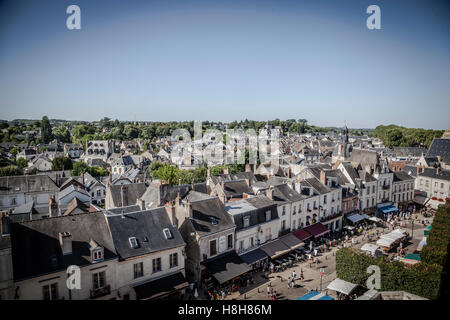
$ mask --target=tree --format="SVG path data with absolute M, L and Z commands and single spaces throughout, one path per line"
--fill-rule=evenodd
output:
M 12 176 L 23 175 L 23 173 L 22 169 L 21 169 L 16 166 L 8 166 L 0 168 L 0 176 Z
M 54 129 L 53 130 L 53 136 L 60 142 L 65 143 L 69 143 L 71 142 L 71 138 L 70 133 L 65 126 L 60 126 Z
M 44 116 L 41 121 L 41 126 L 40 124 L 41 130 L 41 142 L 45 144 L 48 144 L 53 138 L 52 129 L 49 120 L 47 116 Z
M 73 164 L 71 159 L 67 157 L 55 157 L 52 162 L 52 170 L 55 171 L 66 170 L 70 170 L 73 168 Z
M 20 168 L 25 168 L 27 165 L 27 161 L 23 158 L 19 158 L 18 160 L 17 158 L 16 165 Z
M 164 164 L 157 169 L 158 170 L 153 171 L 152 176 L 155 179 L 163 180 L 173 185 L 174 184 L 178 184 L 179 173 L 179 169 L 176 166 L 168 164 Z

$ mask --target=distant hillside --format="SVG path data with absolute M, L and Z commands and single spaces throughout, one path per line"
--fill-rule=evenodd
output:
M 434 138 L 438 138 L 442 136 L 444 130 L 436 130 L 417 128 L 407 128 L 395 125 L 391 125 L 385 126 L 381 125 L 376 127 L 374 131 L 371 134 L 371 136 L 381 138 L 386 147 L 391 148 L 396 146 L 407 147 L 423 147 L 428 148 Z

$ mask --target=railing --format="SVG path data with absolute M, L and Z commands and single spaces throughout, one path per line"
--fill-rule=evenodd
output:
M 111 291 L 110 285 L 108 285 L 101 288 L 95 289 L 90 291 L 91 293 L 91 298 L 93 299 L 108 295 L 109 293 L 110 295 Z

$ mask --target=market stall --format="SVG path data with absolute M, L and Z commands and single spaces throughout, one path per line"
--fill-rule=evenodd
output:
M 338 278 L 337 278 L 331 282 L 327 287 L 327 289 L 332 290 L 345 295 L 347 296 L 351 294 L 358 286 L 357 284 L 354 284 L 343 280 Z
M 310 291 L 310 292 L 296 299 L 297 300 L 334 300 L 333 298 L 323 293 L 321 293 L 317 291 Z

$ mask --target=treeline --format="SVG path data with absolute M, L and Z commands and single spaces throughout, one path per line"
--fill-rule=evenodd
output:
M 153 180 L 161 180 L 172 185 L 184 184 L 199 183 L 205 182 L 207 177 L 207 171 L 206 166 L 190 170 L 183 170 L 179 169 L 176 165 L 166 163 L 156 162 L 152 162 L 149 167 L 148 170 Z M 232 165 L 215 166 L 211 167 L 211 175 L 216 175 L 221 174 L 228 170 L 228 173 L 236 173 L 244 171 L 246 165 L 234 164 Z
M 395 125 L 390 125 L 386 126 L 380 125 L 371 133 L 371 136 L 376 137 L 381 139 L 386 147 L 390 148 L 399 146 L 402 147 L 423 147 L 428 148 L 435 137 L 436 138 L 441 137 L 444 131 L 442 130 L 436 130 L 416 128 L 407 128 Z

